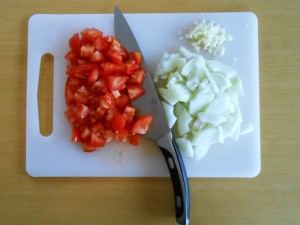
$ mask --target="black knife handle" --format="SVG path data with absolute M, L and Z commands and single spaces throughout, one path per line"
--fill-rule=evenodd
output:
M 174 194 L 175 205 L 176 219 L 178 223 L 182 225 L 186 225 L 189 223 L 190 213 L 190 197 L 188 181 L 186 172 L 184 164 L 180 153 L 177 145 L 170 131 L 169 133 L 156 141 L 164 157 L 168 167 L 171 177 Z

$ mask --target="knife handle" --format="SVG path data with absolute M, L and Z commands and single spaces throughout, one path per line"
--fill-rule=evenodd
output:
M 186 225 L 189 223 L 190 213 L 190 197 L 188 181 L 186 172 L 184 164 L 180 153 L 177 145 L 170 131 L 169 133 L 156 141 L 164 157 L 168 167 L 171 177 L 174 194 L 175 205 L 176 219 L 178 223 L 182 225 Z

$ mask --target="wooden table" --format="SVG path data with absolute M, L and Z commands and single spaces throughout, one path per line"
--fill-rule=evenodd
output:
M 72 225 L 120 224 L 124 225 L 143 224 L 175 224 L 172 188 L 169 178 L 32 178 L 25 172 L 25 129 L 26 89 L 27 21 L 32 14 L 39 13 L 112 13 L 114 4 L 118 4 L 126 13 L 141 12 L 204 12 L 227 11 L 253 11 L 259 18 L 261 118 L 262 171 L 258 177 L 250 179 L 190 179 L 191 201 L 191 224 L 204 225 L 276 225 L 295 225 L 300 223 L 300 134 L 299 130 L 300 88 L 299 74 L 300 68 L 300 31 L 299 27 L 300 15 L 300 4 L 299 0 L 275 1 L 270 0 L 260 1 L 195 1 L 173 0 L 157 1 L 153 0 L 141 1 L 77 1 L 33 1 L 2 0 L 0 10 L 1 19 L 0 52 L 0 96 L 1 108 L 0 125 L 1 129 L 0 142 L 0 225 L 46 225 L 51 224 Z

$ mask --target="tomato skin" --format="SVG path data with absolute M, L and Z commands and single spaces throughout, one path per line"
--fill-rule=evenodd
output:
M 143 95 L 145 91 L 142 86 L 146 75 L 146 70 L 141 67 L 142 61 L 142 54 L 138 52 L 128 52 L 126 48 L 113 36 L 103 36 L 102 32 L 93 28 L 88 28 L 81 31 L 81 33 L 76 33 L 70 38 L 69 43 L 70 51 L 64 56 L 68 63 L 66 70 L 67 79 L 65 85 L 65 100 L 67 108 L 64 113 L 66 118 L 72 126 L 71 142 L 81 142 L 84 152 L 92 152 L 104 146 L 113 140 L 117 140 L 123 142 L 128 142 L 133 145 L 139 145 L 140 134 L 144 134 L 148 129 L 152 120 L 149 116 L 136 118 L 135 109 L 131 102 Z

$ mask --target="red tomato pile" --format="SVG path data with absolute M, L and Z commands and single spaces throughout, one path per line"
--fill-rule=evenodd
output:
M 124 142 L 128 141 L 133 145 L 139 145 L 140 134 L 145 134 L 150 126 L 153 116 L 147 115 L 136 118 L 136 110 L 131 103 L 131 101 L 140 97 L 145 92 L 142 85 L 146 74 L 145 69 L 141 67 L 142 55 L 138 52 L 129 52 L 119 43 L 117 39 L 111 36 L 104 36 L 101 31 L 94 29 L 86 29 L 79 33 L 74 34 L 69 41 L 71 51 L 67 53 L 65 57 L 69 64 L 66 71 L 67 75 L 67 79 L 65 87 L 65 100 L 68 108 L 65 112 L 65 116 L 73 127 L 71 142 L 81 142 L 85 152 L 91 152 L 113 140 Z

